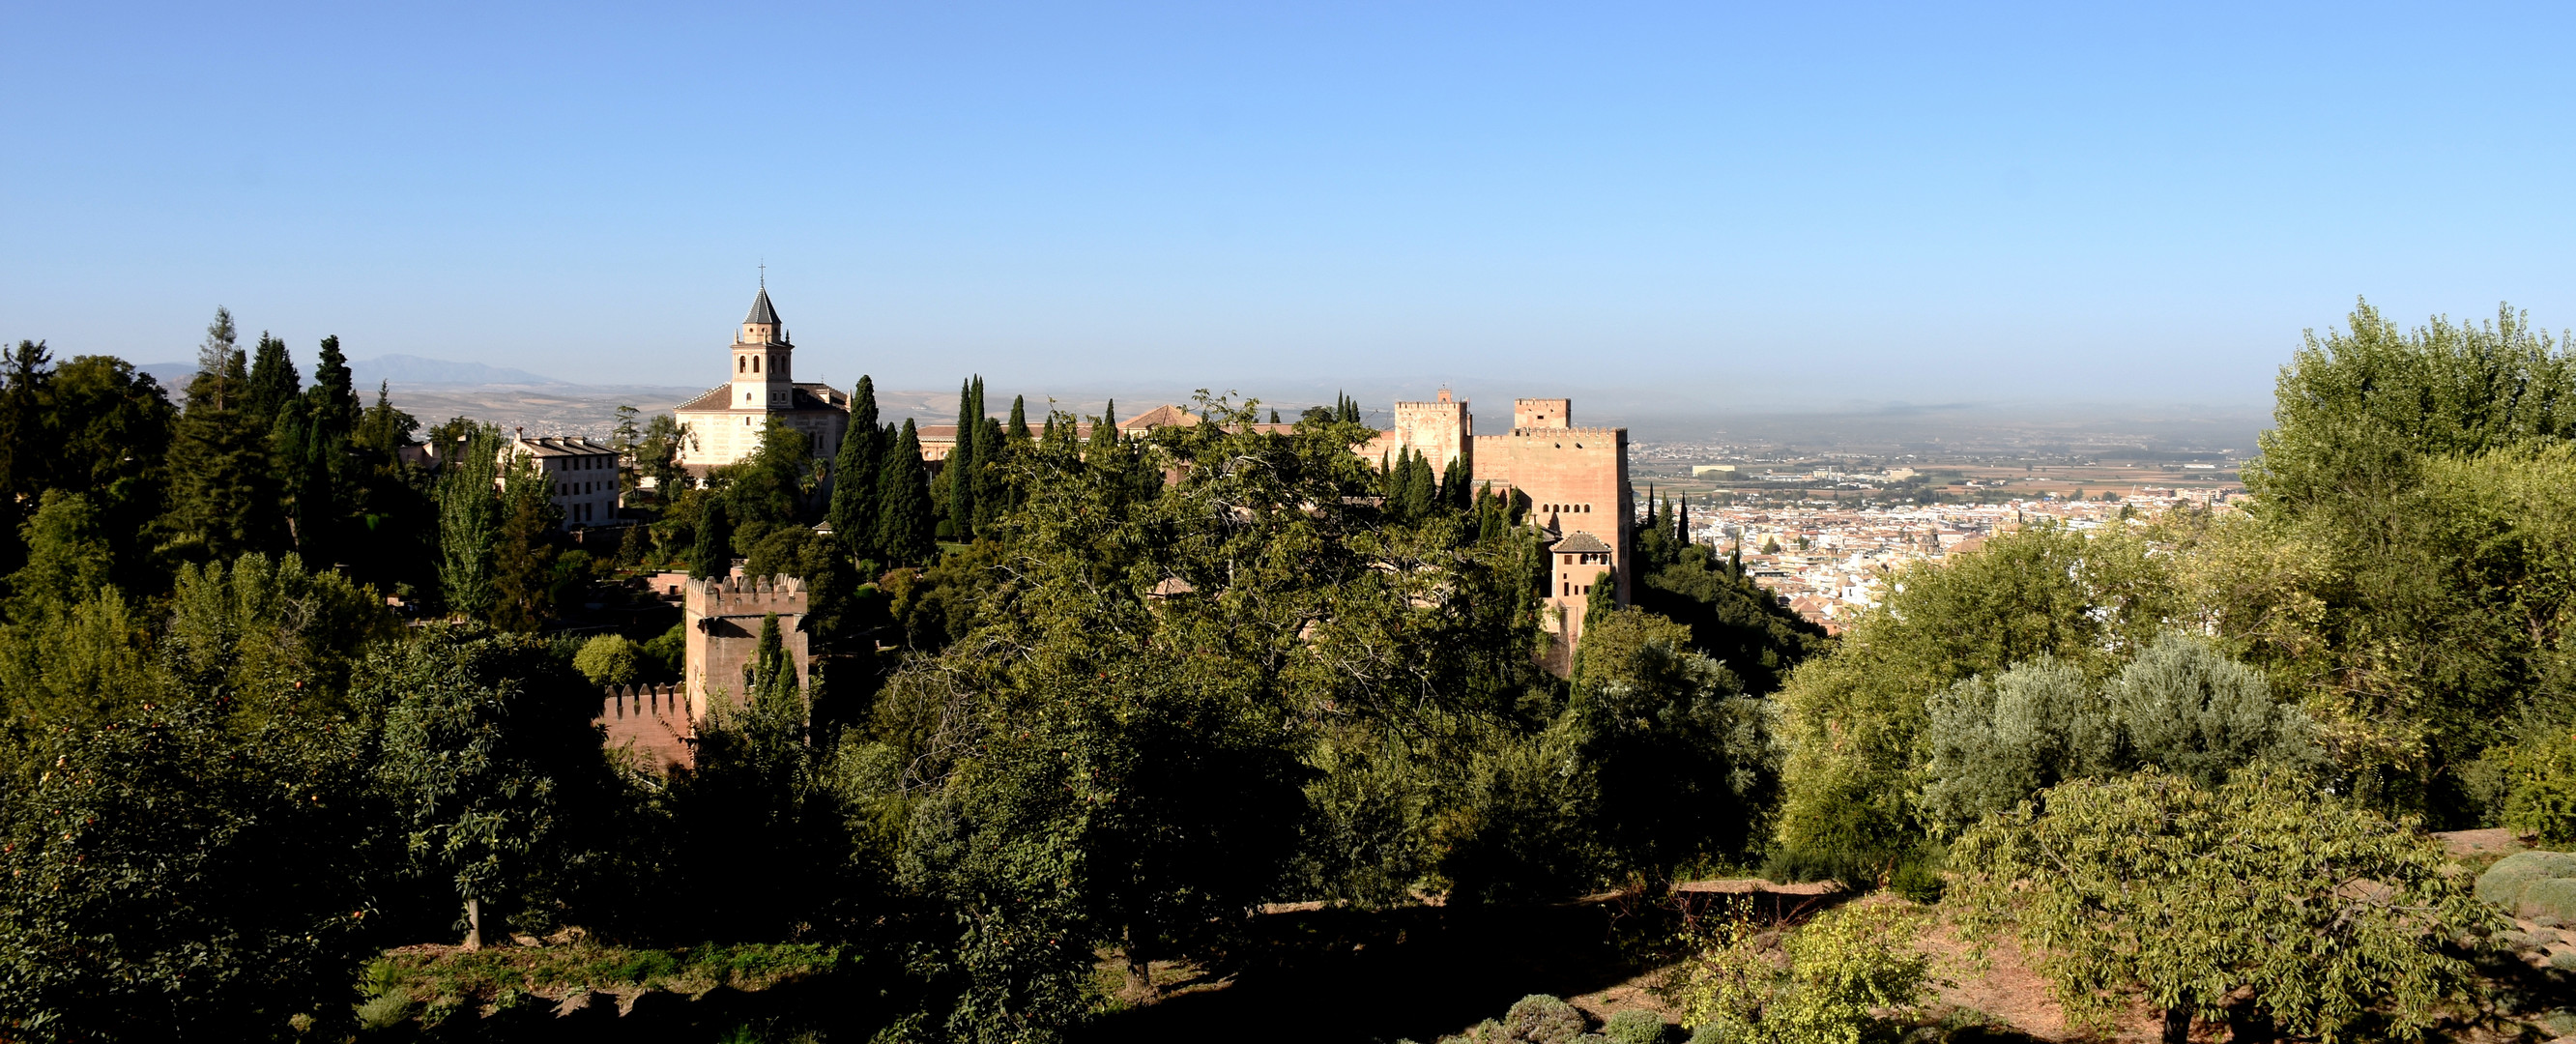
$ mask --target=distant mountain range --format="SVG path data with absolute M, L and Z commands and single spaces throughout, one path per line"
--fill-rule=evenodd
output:
M 565 386 L 567 382 L 517 369 L 397 354 L 350 362 L 354 385 L 364 390 L 384 381 L 400 386 L 419 385 L 488 385 Z M 197 369 L 193 361 L 140 364 L 137 368 L 153 375 L 160 384 L 174 392 L 184 388 Z M 309 382 L 310 372 L 298 374 Z

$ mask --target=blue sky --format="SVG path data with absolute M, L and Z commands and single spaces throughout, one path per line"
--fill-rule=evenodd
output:
M 2363 294 L 2400 317 L 2483 315 L 2507 299 L 2547 326 L 2576 325 L 2571 265 L 2569 8 L 2471 6 L 2095 5 L 1971 6 L 1350 4 L 700 6 L 16 4 L 0 9 L 0 335 L 145 361 L 186 358 L 216 304 L 298 347 L 337 332 L 357 357 L 399 353 L 483 362 L 597 383 L 712 383 L 763 260 L 806 376 L 942 389 L 972 370 L 1010 387 L 1326 385 L 1626 389 L 1715 408 L 1917 401 L 2259 403 L 2302 328 L 2330 326 Z

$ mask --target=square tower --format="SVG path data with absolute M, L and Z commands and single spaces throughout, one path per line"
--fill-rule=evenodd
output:
M 1514 401 L 1514 429 L 1538 428 L 1547 429 L 1572 428 L 1570 398 L 1519 398 Z

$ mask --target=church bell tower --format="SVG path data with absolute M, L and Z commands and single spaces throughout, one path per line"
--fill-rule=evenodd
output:
M 731 349 L 733 364 L 730 407 L 735 410 L 773 411 L 789 409 L 792 404 L 792 342 L 762 285 Z

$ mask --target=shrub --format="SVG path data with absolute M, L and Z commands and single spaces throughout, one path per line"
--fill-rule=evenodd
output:
M 2576 854 L 2534 851 L 2513 854 L 2493 865 L 2476 879 L 2475 894 L 2478 899 L 2516 916 L 2543 916 L 2563 919 L 2576 914 Z
M 2472 968 L 2449 951 L 2446 941 L 2499 928 L 2496 918 L 2452 879 L 2443 847 L 2414 829 L 2316 792 L 2304 779 L 2243 774 L 2214 793 L 2171 775 L 2143 774 L 2109 782 L 2073 781 L 2046 793 L 2044 813 L 2032 804 L 1988 819 L 1954 845 L 1950 899 L 1971 939 L 1984 939 L 2005 928 L 2047 951 L 2037 968 L 2075 1023 L 2102 1023 L 2126 1003 L 2146 1002 L 2166 1011 L 2167 1041 L 2180 1041 L 2191 1016 L 2215 1019 L 2240 988 L 2289 1033 L 2339 1040 L 2366 1024 L 2383 1039 L 2412 1038 L 2434 1024 L 2447 1002 L 2472 986 Z M 2368 892 L 2353 891 L 2354 881 L 2375 882 Z
M 1612 1044 L 1660 1044 L 1665 1034 L 1665 1025 L 1660 1017 L 1641 1009 L 1626 1009 L 1615 1013 L 1606 1021 L 1602 1035 Z
M 1851 903 L 1821 915 L 1789 935 L 1785 942 L 1787 968 L 1764 951 L 1753 923 L 1740 915 L 1721 925 L 1712 944 L 1690 962 L 1678 992 L 1685 1024 L 1695 1026 L 1694 1043 L 1761 1041 L 1783 1044 L 1856 1044 L 1873 1021 L 1872 1010 L 1902 1010 L 1919 1004 L 1931 989 L 1930 958 L 1912 947 L 1924 916 L 1908 904 L 1869 901 Z
M 1570 1044 L 1585 1031 L 1585 1021 L 1581 1013 L 1562 1000 L 1546 994 L 1532 994 L 1513 1004 L 1501 1021 L 1506 1040 L 1528 1044 Z
M 2541 844 L 2553 846 L 2576 844 L 2576 730 L 2562 730 L 2520 744 L 2505 758 L 2503 823 L 2522 832 L 2537 835 Z

